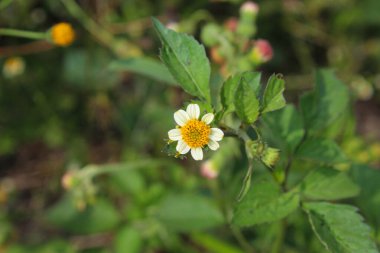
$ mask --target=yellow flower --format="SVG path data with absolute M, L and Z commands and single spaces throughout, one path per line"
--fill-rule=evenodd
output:
M 187 154 L 191 149 L 191 154 L 194 160 L 203 160 L 203 153 L 202 148 L 207 145 L 211 150 L 217 150 L 219 147 L 218 141 L 221 141 L 224 135 L 223 131 L 217 128 L 211 128 L 209 125 L 214 118 L 214 114 L 210 113 L 205 114 L 199 121 L 200 113 L 200 107 L 196 104 L 189 104 L 185 112 L 184 110 L 179 110 L 174 113 L 174 118 L 178 126 L 176 129 L 173 129 L 168 132 L 169 139 L 173 141 L 179 141 L 175 149 L 181 154 Z
M 71 44 L 74 41 L 75 37 L 75 32 L 71 25 L 68 23 L 62 22 L 55 25 L 51 28 L 51 38 L 54 44 L 58 45 L 59 46 L 67 46 Z

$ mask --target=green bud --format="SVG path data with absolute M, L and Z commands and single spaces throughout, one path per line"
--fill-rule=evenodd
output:
M 266 148 L 263 154 L 261 159 L 264 164 L 269 167 L 272 168 L 276 163 L 279 159 L 279 151 L 278 149 L 267 147 L 269 148 Z

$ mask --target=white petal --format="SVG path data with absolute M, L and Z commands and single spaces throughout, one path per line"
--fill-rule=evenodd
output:
M 214 114 L 212 113 L 208 113 L 206 114 L 202 117 L 202 121 L 206 123 L 206 124 L 210 124 L 213 120 L 214 118 Z
M 215 151 L 216 150 L 219 148 L 219 144 L 217 142 L 210 139 L 208 145 L 208 146 L 210 149 Z
M 198 147 L 196 148 L 192 148 L 191 150 L 191 154 L 194 160 L 202 160 L 203 158 L 203 153 L 202 148 Z
M 180 140 L 179 139 L 177 146 L 176 145 L 176 150 L 181 154 L 185 154 L 189 152 L 190 148 L 184 141 Z
M 187 107 L 186 111 L 188 114 L 191 120 L 192 119 L 198 119 L 200 115 L 200 109 L 198 105 L 196 104 L 189 104 Z
M 180 129 L 173 129 L 169 131 L 168 134 L 169 139 L 175 141 L 181 140 L 182 138 Z
M 190 119 L 188 114 L 183 110 L 179 110 L 174 113 L 174 118 L 176 122 L 179 126 L 181 126 L 185 125 L 188 120 Z
M 211 132 L 209 136 L 210 139 L 214 141 L 221 141 L 224 135 L 223 131 L 218 128 L 211 128 Z

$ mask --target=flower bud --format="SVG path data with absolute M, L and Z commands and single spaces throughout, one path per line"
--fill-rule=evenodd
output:
M 272 59 L 273 55 L 273 50 L 270 44 L 267 40 L 261 39 L 254 41 L 254 45 L 249 56 L 250 60 L 255 64 L 259 64 L 267 62 Z
M 247 1 L 241 6 L 240 11 L 241 15 L 256 15 L 258 13 L 259 9 L 258 3 L 257 5 L 256 3 L 249 1 Z
M 233 17 L 228 19 L 227 19 L 224 24 L 224 27 L 230 31 L 233 32 L 237 31 L 236 30 L 238 25 L 238 21 L 237 18 Z
M 263 163 L 267 166 L 272 168 L 276 163 L 279 159 L 279 151 L 278 149 L 267 147 L 269 148 L 266 148 L 263 154 L 261 159 Z
M 4 76 L 8 78 L 12 78 L 19 75 L 23 74 L 25 69 L 25 63 L 22 57 L 11 57 L 7 59 L 6 59 L 3 66 L 3 72 Z
M 178 22 L 173 21 L 169 21 L 166 25 L 166 29 L 167 28 L 177 32 L 179 31 L 179 26 Z
M 225 60 L 223 56 L 220 52 L 220 48 L 215 46 L 210 49 L 210 54 L 212 61 L 216 63 L 217 64 L 222 64 L 226 61 Z
M 57 24 L 52 27 L 50 32 L 51 36 L 51 39 L 55 45 L 64 47 L 70 45 L 74 41 L 75 37 L 75 32 L 71 25 L 71 24 L 63 22 Z
M 69 170 L 63 175 L 61 179 L 61 183 L 62 187 L 66 190 L 69 190 L 73 188 L 76 182 L 75 173 L 73 170 Z
M 210 180 L 217 178 L 219 174 L 219 172 L 215 165 L 211 160 L 207 160 L 201 164 L 201 169 L 200 167 L 201 175 L 205 178 L 206 178 Z

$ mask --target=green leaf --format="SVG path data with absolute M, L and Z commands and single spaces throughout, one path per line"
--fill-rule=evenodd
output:
M 254 182 L 250 190 L 242 201 L 237 204 L 234 212 L 233 223 L 239 226 L 249 226 L 279 220 L 285 217 L 298 208 L 299 204 L 299 195 L 295 192 L 282 193 L 279 185 L 274 182 L 272 178 L 266 177 Z
M 273 111 L 280 109 L 286 105 L 286 102 L 283 93 L 285 89 L 285 81 L 281 78 L 275 75 L 272 75 L 269 79 L 266 87 L 264 93 L 263 100 L 262 113 Z
M 243 251 L 238 248 L 234 245 L 223 239 L 209 234 L 200 233 L 196 233 L 191 235 L 191 240 L 195 242 L 196 244 L 201 246 L 206 251 L 204 252 L 215 253 L 243 253 Z
M 303 142 L 298 149 L 296 155 L 299 158 L 310 160 L 326 164 L 334 164 L 347 162 L 347 158 L 340 148 L 333 140 L 317 138 L 311 138 Z
M 164 27 L 157 19 L 153 18 L 153 24 L 155 29 L 161 40 L 163 46 L 160 52 L 161 59 L 177 81 L 183 87 L 185 91 L 194 96 L 197 96 L 206 99 L 206 101 L 211 102 L 209 85 L 210 75 L 210 65 L 203 46 L 198 43 L 195 39 L 185 34 L 178 33 Z
M 306 176 L 301 185 L 301 190 L 303 195 L 308 198 L 318 200 L 335 200 L 353 197 L 359 194 L 360 190 L 358 186 L 351 180 L 346 172 L 340 172 L 335 170 L 331 168 L 319 168 L 314 170 Z
M 255 93 L 255 94 L 259 94 L 260 90 L 260 85 L 261 73 L 257 72 L 243 72 L 245 73 L 240 73 L 233 76 L 230 76 L 223 84 L 221 92 L 221 101 L 223 106 L 227 112 L 230 112 L 235 110 L 234 102 L 236 91 L 238 88 L 241 78 L 244 78 L 247 82 L 248 84 Z
M 132 227 L 128 226 L 127 226 L 123 228 L 117 233 L 117 234 L 114 240 L 114 245 L 115 253 L 137 253 L 141 252 L 141 251 L 143 244 L 141 233 Z
M 221 91 L 221 101 L 225 111 L 233 111 L 234 109 L 234 99 L 235 93 L 238 87 L 240 79 L 241 79 L 241 75 L 233 75 L 235 76 L 230 76 L 223 84 Z
M 171 74 L 166 67 L 156 60 L 146 57 L 139 58 L 133 58 L 117 60 L 113 61 L 110 65 L 110 69 L 113 70 L 129 71 L 135 73 L 151 78 L 160 82 L 166 83 L 168 84 L 177 86 L 179 84 L 174 79 Z
M 234 103 L 236 112 L 241 119 L 246 123 L 250 124 L 254 123 L 257 119 L 259 115 L 259 101 L 257 97 L 257 93 L 255 91 L 252 87 L 252 83 L 249 79 L 247 80 L 244 75 L 240 80 L 236 93 L 234 97 Z
M 296 109 L 293 105 L 288 105 L 283 109 L 271 113 L 263 115 L 263 121 L 266 127 L 267 131 L 269 131 L 272 136 L 273 141 L 280 142 L 280 146 L 284 149 L 288 150 L 289 153 L 293 153 L 298 145 L 301 141 L 303 137 L 305 132 L 303 127 L 303 123 L 300 115 Z
M 334 204 L 322 202 L 317 203 L 308 203 L 304 204 L 305 209 L 308 214 L 311 225 L 318 238 L 328 251 L 335 253 L 378 253 L 375 243 L 371 239 L 370 228 L 363 222 L 363 218 L 357 213 L 357 208 L 348 205 Z
M 52 224 L 69 232 L 80 234 L 84 234 L 108 231 L 114 228 L 118 224 L 120 217 L 115 208 L 108 201 L 99 199 L 92 205 L 88 206 L 84 211 L 80 211 L 75 207 L 73 199 L 67 196 L 47 211 L 47 220 Z
M 371 168 L 366 165 L 354 165 L 350 171 L 350 173 L 355 183 L 358 184 L 361 190 L 359 197 L 355 198 L 355 202 L 359 207 L 368 221 L 378 230 L 376 231 L 380 231 L 380 217 L 379 213 L 380 207 L 380 189 L 379 185 L 380 179 L 380 170 Z
M 224 222 L 222 213 L 206 198 L 197 195 L 183 194 L 173 194 L 166 197 L 159 205 L 156 215 L 158 219 L 170 229 L 181 232 L 202 230 L 220 225 Z
M 316 131 L 321 130 L 328 126 L 341 116 L 349 105 L 349 92 L 345 84 L 340 81 L 334 74 L 333 71 L 326 69 L 316 71 L 316 86 L 314 91 L 305 95 L 301 99 L 301 106 L 305 122 L 308 129 Z

